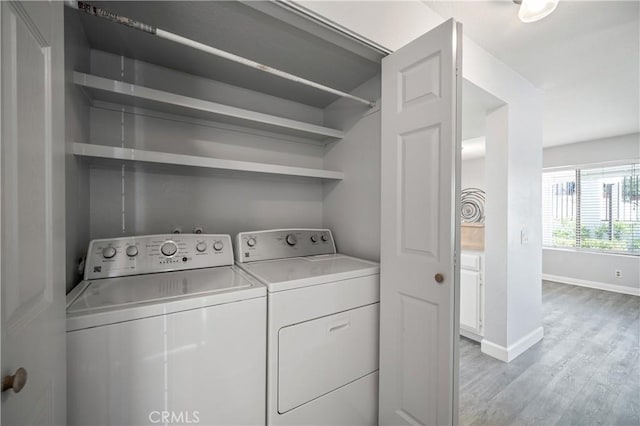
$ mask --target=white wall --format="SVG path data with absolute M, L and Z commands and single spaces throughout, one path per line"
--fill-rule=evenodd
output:
M 509 207 L 507 194 L 508 190 L 508 152 L 506 148 L 508 144 L 508 131 L 504 124 L 508 119 L 508 106 L 503 106 L 487 115 L 486 124 L 486 167 L 492 172 L 486 175 L 486 196 L 488 201 L 485 207 L 485 283 L 484 305 L 485 311 L 484 336 L 486 340 L 506 348 L 507 337 L 508 313 L 507 305 L 509 290 L 506 284 L 508 279 L 508 271 L 506 259 L 508 259 L 508 227 L 504 225 Z M 506 261 L 497 261 L 502 258 Z
M 497 286 L 503 289 L 499 293 L 503 307 L 509 304 L 507 321 L 495 324 L 504 332 L 495 332 L 502 337 L 493 343 L 506 350 L 525 337 L 535 335 L 541 337 L 541 239 L 541 197 L 539 181 L 542 164 L 542 108 L 541 93 L 529 82 L 502 63 L 467 37 L 463 38 L 463 77 L 472 83 L 508 104 L 507 129 L 508 135 L 504 158 L 508 163 L 503 177 L 509 186 L 499 195 L 505 208 L 494 220 L 495 226 L 503 228 L 499 232 L 506 232 L 509 249 L 505 257 L 493 257 L 487 260 L 487 285 Z M 393 51 L 397 49 L 441 23 L 445 20 L 420 1 L 369 2 L 349 1 L 333 2 L 299 1 L 304 7 L 348 29 Z M 532 237 L 527 247 L 519 247 L 520 233 L 523 228 L 527 229 Z M 508 264 L 509 274 L 503 277 L 498 271 L 506 269 Z M 526 345 L 536 343 L 530 339 Z M 487 227 L 487 235 L 492 231 Z
M 541 194 L 540 176 L 542 165 L 542 93 L 529 82 L 485 51 L 470 39 L 464 38 L 464 49 L 463 76 L 479 87 L 506 103 L 507 137 L 506 144 L 491 153 L 488 140 L 486 157 L 487 181 L 487 213 L 485 237 L 486 259 L 486 291 L 494 287 L 494 310 L 487 306 L 485 334 L 482 348 L 503 360 L 511 360 L 543 337 L 542 323 L 541 294 L 542 265 Z M 507 249 L 503 256 L 496 255 L 492 248 L 505 243 Z M 521 231 L 526 232 L 529 237 L 528 244 L 521 244 Z M 506 312 L 504 320 L 500 319 L 500 312 Z M 489 164 L 490 156 L 495 156 L 493 163 Z M 507 165 L 498 165 L 505 160 Z M 494 177 L 493 184 L 488 176 Z M 495 312 L 497 317 L 491 320 Z
M 543 156 L 543 167 L 546 169 L 562 167 L 581 166 L 611 162 L 640 160 L 640 133 L 634 134 L 624 135 L 601 139 L 591 140 L 564 145 L 545 148 Z
M 487 119 L 486 154 L 486 185 L 487 191 L 485 249 L 486 254 L 485 321 L 485 336 L 482 344 L 483 350 L 499 349 L 493 354 L 509 361 L 542 337 L 541 272 L 541 196 L 539 181 L 542 162 L 541 129 L 535 127 L 540 123 L 541 115 L 540 104 L 524 104 L 514 110 L 510 103 L 488 114 Z M 527 132 L 532 137 L 538 136 L 537 143 L 520 143 Z M 534 124 L 524 124 L 528 108 Z M 520 237 L 523 232 L 528 235 L 529 243 L 524 243 Z M 510 124 L 519 121 L 519 127 L 515 128 Z M 518 120 L 511 115 L 521 114 Z
M 558 249 L 543 249 L 543 278 L 551 280 L 626 293 L 640 296 L 640 257 L 609 254 L 605 254 Z M 621 271 L 621 278 L 615 278 L 615 270 Z
M 509 124 L 508 165 L 509 169 L 507 177 L 508 191 L 503 196 L 507 197 L 508 210 L 506 215 L 508 236 L 507 281 L 507 306 L 508 310 L 507 339 L 507 347 L 518 345 L 519 339 L 528 338 L 530 343 L 536 343 L 542 336 L 541 266 L 542 260 L 542 198 L 540 180 L 542 165 L 542 97 L 538 95 L 525 102 L 517 103 L 517 108 L 509 102 Z M 521 233 L 526 233 L 529 242 L 522 242 Z M 492 192 L 488 197 L 491 203 L 496 194 Z M 499 258 L 490 260 L 500 262 Z M 516 352 L 522 349 L 517 347 Z
M 567 249 L 545 249 L 543 251 L 543 273 L 545 278 L 574 284 L 583 285 L 640 295 L 640 257 L 578 251 Z M 544 168 L 554 168 L 570 166 L 593 165 L 603 163 L 640 161 L 640 134 L 634 134 L 595 140 L 548 148 L 544 150 Z M 622 278 L 616 278 L 614 274 L 617 269 L 622 272 Z
M 552 279 L 574 284 L 594 286 L 634 294 L 640 294 L 640 258 L 636 256 L 629 256 L 614 254 L 583 252 L 567 249 L 544 248 L 542 258 L 543 278 Z M 632 134 L 545 148 L 543 152 L 543 166 L 548 169 L 612 163 L 636 160 L 640 157 L 640 133 Z M 484 157 L 462 161 L 462 187 L 476 186 L 484 179 Z M 615 278 L 616 269 L 622 272 L 622 278 Z
M 484 157 L 480 158 L 475 158 L 462 161 L 461 170 L 461 189 L 470 188 L 478 188 L 486 191 L 485 161 Z
M 486 168 L 495 179 L 493 186 L 487 177 L 487 220 L 485 237 L 487 257 L 486 266 L 486 290 L 491 286 L 497 287 L 494 293 L 503 306 L 497 312 L 506 307 L 505 322 L 489 320 L 493 312 L 487 307 L 486 313 L 485 342 L 500 350 L 502 356 L 511 359 L 542 338 L 541 283 L 542 274 L 541 203 L 540 175 L 542 167 L 542 93 L 529 82 L 485 51 L 470 39 L 465 38 L 463 76 L 479 87 L 505 102 L 507 106 L 507 143 L 497 155 L 495 163 L 489 165 L 489 147 L 487 147 Z M 493 234 L 502 245 L 506 240 L 507 248 L 504 257 L 493 254 L 491 239 Z M 530 238 L 527 244 L 521 244 L 521 233 L 524 229 Z M 496 163 L 506 160 L 506 171 Z

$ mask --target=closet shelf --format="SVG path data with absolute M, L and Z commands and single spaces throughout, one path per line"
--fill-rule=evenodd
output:
M 76 156 L 91 159 L 126 161 L 141 165 L 148 164 L 165 165 L 224 171 L 254 173 L 273 175 L 288 176 L 329 180 L 341 180 L 345 177 L 342 172 L 308 168 L 295 167 L 271 164 L 223 159 L 207 157 L 177 154 L 143 150 L 91 144 L 70 142 L 68 150 Z
M 253 111 L 181 95 L 79 72 L 74 72 L 73 80 L 76 85 L 82 86 L 92 99 L 125 105 L 145 108 L 180 115 L 244 126 L 315 140 L 330 142 L 344 137 L 344 132 L 339 130 Z

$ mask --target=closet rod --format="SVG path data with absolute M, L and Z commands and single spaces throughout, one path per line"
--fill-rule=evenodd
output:
M 136 29 L 159 37 L 168 40 L 220 57 L 266 72 L 288 80 L 302 84 L 365 104 L 371 107 L 375 107 L 375 102 L 358 97 L 350 94 L 303 78 L 242 57 L 187 38 L 117 14 L 95 6 L 83 1 L 66 0 L 65 5 L 69 7 L 89 14 L 98 17 Z

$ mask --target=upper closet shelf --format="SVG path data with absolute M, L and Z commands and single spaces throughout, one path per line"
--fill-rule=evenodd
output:
M 233 160 L 160 152 L 82 143 L 69 143 L 69 150 L 76 156 L 104 161 L 127 161 L 140 165 L 173 166 L 197 168 L 223 172 L 236 172 L 265 174 L 329 180 L 342 180 L 344 176 L 343 172 L 317 169 L 287 166 L 265 163 L 261 163 Z
M 280 117 L 185 96 L 137 85 L 104 78 L 79 72 L 74 72 L 74 83 L 85 88 L 87 92 L 93 99 L 120 104 L 146 108 L 179 115 L 245 126 L 303 138 L 328 142 L 345 137 L 344 133 L 338 130 Z

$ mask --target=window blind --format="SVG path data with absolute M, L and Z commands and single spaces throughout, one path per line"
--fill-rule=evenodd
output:
M 577 193 L 576 170 L 552 172 L 543 173 L 543 245 L 553 247 L 576 247 L 576 235 L 577 201 Z
M 619 166 L 581 169 L 568 171 L 543 173 L 543 245 L 550 247 L 574 247 L 580 249 L 608 252 L 640 255 L 640 163 Z
M 638 210 L 640 198 L 639 185 L 640 181 L 639 164 L 623 166 L 581 170 L 581 192 L 580 214 L 581 222 L 580 247 L 585 248 L 619 252 L 631 252 L 640 255 L 640 215 Z

